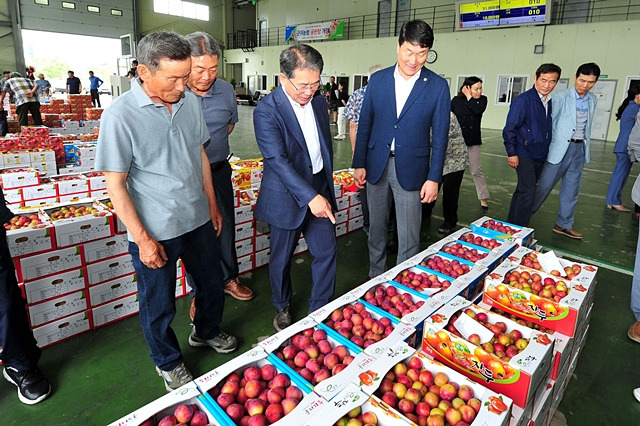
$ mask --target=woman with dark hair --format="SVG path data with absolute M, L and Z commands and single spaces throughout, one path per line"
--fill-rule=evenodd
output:
M 627 152 L 629 136 L 640 111 L 640 86 L 635 86 L 628 89 L 628 95 L 618 109 L 616 115 L 616 119 L 620 121 L 620 131 L 614 147 L 613 151 L 616 156 L 616 163 L 611 177 L 606 199 L 607 208 L 625 212 L 631 211 L 621 203 L 621 193 L 630 173 L 632 165 Z
M 482 94 L 482 80 L 476 76 L 466 77 L 458 93 L 451 101 L 451 110 L 455 115 L 459 122 L 468 152 L 469 160 L 469 166 L 476 188 L 477 194 L 482 210 L 488 210 L 487 200 L 489 197 L 489 193 L 481 166 L 481 147 L 482 143 L 481 134 L 481 122 L 482 116 L 487 106 L 487 97 Z

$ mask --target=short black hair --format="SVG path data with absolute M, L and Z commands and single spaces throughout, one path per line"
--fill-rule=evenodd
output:
M 3 71 L 3 75 L 6 74 L 11 74 L 11 71 Z
M 599 66 L 595 63 L 591 62 L 592 63 L 586 63 L 579 66 L 576 72 L 575 76 L 577 77 L 580 75 L 586 75 L 584 76 L 592 75 L 596 77 L 596 81 L 599 78 L 601 71 Z
M 561 69 L 558 65 L 551 63 L 545 63 L 541 65 L 540 65 L 536 71 L 536 73 L 535 71 L 536 78 L 539 78 L 541 74 L 552 73 L 556 73 L 558 74 L 558 78 L 560 78 L 561 74 Z
M 147 67 L 153 75 L 160 67 L 161 60 L 176 61 L 186 61 L 191 59 L 191 47 L 188 40 L 184 36 L 172 31 L 158 31 L 147 35 L 140 40 L 137 51 L 140 63 Z
M 75 74 L 74 71 L 70 70 L 69 69 L 68 73 Z
M 432 28 L 423 20 L 413 20 L 407 21 L 401 27 L 398 40 L 398 45 L 402 45 L 406 41 L 412 44 L 416 44 L 423 48 L 428 46 L 429 50 L 433 46 L 434 36 Z

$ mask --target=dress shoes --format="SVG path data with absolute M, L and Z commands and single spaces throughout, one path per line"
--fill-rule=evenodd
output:
M 607 204 L 607 208 L 610 209 L 616 210 L 622 212 L 630 212 L 631 210 L 623 205 L 611 205 Z

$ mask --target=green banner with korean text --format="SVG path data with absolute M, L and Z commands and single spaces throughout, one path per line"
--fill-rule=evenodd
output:
M 344 21 L 330 21 L 326 22 L 291 26 L 287 26 L 285 33 L 285 41 L 304 41 L 313 40 L 334 39 L 343 38 L 344 25 Z

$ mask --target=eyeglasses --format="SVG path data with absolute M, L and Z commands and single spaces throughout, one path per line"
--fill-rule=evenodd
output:
M 296 86 L 290 79 L 288 76 L 287 79 L 291 84 L 296 91 L 299 92 L 305 92 L 309 90 L 310 90 L 314 92 L 319 88 L 321 84 L 321 80 L 318 81 L 314 83 L 300 85 L 300 87 Z

